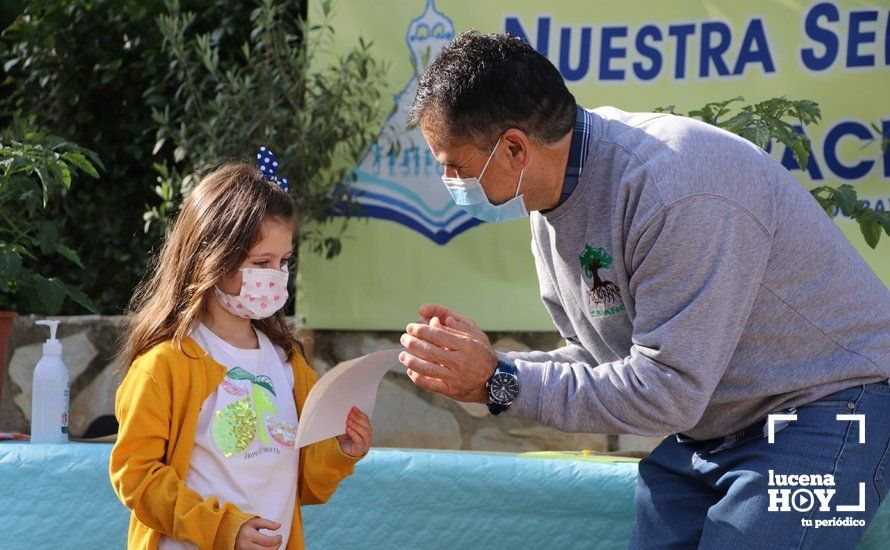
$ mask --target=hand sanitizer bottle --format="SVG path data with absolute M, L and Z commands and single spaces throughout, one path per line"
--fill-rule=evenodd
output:
M 36 366 L 33 378 L 31 422 L 31 443 L 68 443 L 69 385 L 69 374 L 67 365 L 61 360 L 62 346 L 56 335 L 59 320 L 42 320 L 35 323 L 50 327 L 50 338 L 43 345 L 43 355 Z

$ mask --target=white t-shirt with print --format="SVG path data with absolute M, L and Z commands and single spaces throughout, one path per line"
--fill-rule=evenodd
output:
M 293 516 L 297 486 L 299 452 L 293 446 L 298 419 L 293 394 L 294 376 L 284 350 L 273 344 L 265 334 L 257 330 L 259 349 L 241 349 L 227 343 L 202 324 L 198 324 L 190 336 L 216 361 L 226 367 L 227 374 L 222 383 L 205 399 L 199 414 L 193 451 L 185 484 L 205 498 L 215 496 L 221 504 L 231 502 L 241 510 L 282 524 L 278 531 L 261 531 L 268 535 L 282 534 L 281 549 L 286 546 Z M 193 544 L 162 536 L 159 545 L 160 550 L 196 548 Z

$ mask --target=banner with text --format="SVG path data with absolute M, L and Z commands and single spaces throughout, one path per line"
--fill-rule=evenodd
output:
M 309 327 L 323 329 L 399 330 L 415 319 L 418 305 L 437 301 L 473 318 L 486 330 L 554 330 L 539 297 L 527 220 L 496 224 L 478 222 L 452 203 L 440 178 L 442 170 L 428 149 L 419 129 L 406 129 L 406 117 L 417 87 L 416 68 L 425 67 L 449 41 L 462 31 L 506 32 L 522 37 L 554 63 L 582 107 L 610 105 L 629 111 L 648 111 L 671 104 L 683 113 L 709 102 L 743 96 L 747 104 L 778 96 L 817 101 L 824 120 L 805 129 L 813 148 L 807 171 L 801 171 L 789 149 L 778 143 L 769 152 L 808 187 L 849 183 L 877 210 L 890 209 L 890 151 L 881 151 L 881 135 L 890 137 L 890 8 L 877 2 L 776 0 L 769 2 L 699 1 L 669 2 L 654 0 L 633 2 L 552 0 L 543 7 L 538 1 L 400 0 L 339 0 L 333 20 L 337 46 L 347 50 L 360 36 L 373 41 L 376 58 L 392 63 L 389 79 L 395 109 L 389 119 L 382 113 L 379 138 L 355 170 L 363 218 L 351 220 L 340 256 L 328 261 L 305 250 L 300 254 L 298 309 Z M 838 215 L 837 223 L 885 283 L 890 285 L 890 239 L 884 234 L 877 249 L 867 247 L 857 224 Z M 398 154 L 389 154 L 398 141 Z

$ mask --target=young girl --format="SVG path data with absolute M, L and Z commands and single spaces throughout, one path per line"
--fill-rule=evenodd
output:
M 296 216 L 292 198 L 260 160 L 264 172 L 243 164 L 228 165 L 206 177 L 187 198 L 151 276 L 142 284 L 131 302 L 132 316 L 120 363 L 127 372 L 116 394 L 115 411 L 121 427 L 109 461 L 113 489 L 132 512 L 128 536 L 128 548 L 303 548 L 300 505 L 324 503 L 369 449 L 372 433 L 369 417 L 354 408 L 341 436 L 296 450 L 293 445 L 300 410 L 315 379 L 279 310 L 287 300 L 288 262 L 291 256 Z

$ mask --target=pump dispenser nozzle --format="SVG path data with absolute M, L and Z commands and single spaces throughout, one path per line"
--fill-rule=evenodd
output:
M 50 330 L 50 337 L 43 345 L 43 355 L 61 355 L 62 351 L 62 347 L 61 343 L 56 337 L 59 320 L 38 320 L 35 324 L 46 326 L 48 326 Z

